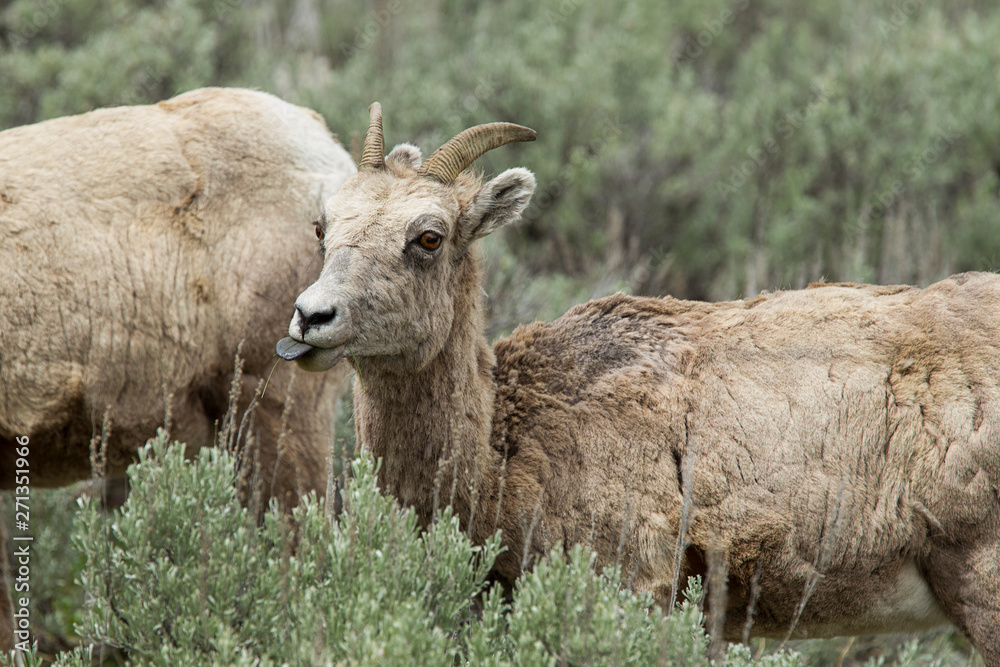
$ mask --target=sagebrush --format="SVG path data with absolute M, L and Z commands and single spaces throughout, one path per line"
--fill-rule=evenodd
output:
M 594 573 L 592 556 L 579 548 L 555 554 L 518 582 L 509 600 L 502 589 L 489 586 L 488 573 L 500 548 L 499 533 L 482 546 L 473 546 L 448 508 L 423 532 L 413 513 L 380 494 L 375 481 L 376 463 L 364 455 L 353 463 L 353 477 L 343 491 L 343 514 L 334 519 L 314 496 L 307 496 L 289 519 L 272 504 L 261 525 L 238 503 L 233 456 L 220 449 L 205 449 L 186 460 L 182 444 L 169 445 L 163 432 L 140 452 L 139 461 L 128 469 L 132 492 L 125 506 L 106 517 L 95 499 L 81 495 L 73 542 L 86 561 L 79 577 L 86 598 L 76 631 L 82 641 L 94 645 L 59 655 L 56 665 L 90 665 L 90 652 L 116 646 L 134 665 L 210 664 L 515 664 L 536 665 L 570 662 L 578 664 L 707 664 L 708 643 L 699 606 L 700 585 L 695 581 L 687 599 L 666 619 L 649 598 L 622 589 L 618 572 Z M 750 656 L 745 648 L 732 647 L 729 659 L 741 662 Z M 775 662 L 795 663 L 795 654 L 782 654 Z

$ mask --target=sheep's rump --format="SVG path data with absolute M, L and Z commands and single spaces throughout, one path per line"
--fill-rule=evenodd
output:
M 769 571 L 796 574 L 779 579 L 765 575 L 774 599 L 778 591 L 790 601 L 802 597 L 811 579 L 818 586 L 802 620 L 820 635 L 825 615 L 853 616 L 859 633 L 937 623 L 941 612 L 921 574 L 935 570 L 929 578 L 941 596 L 945 572 L 933 564 L 932 543 L 936 540 L 972 547 L 997 540 L 1000 535 L 1000 349 L 1000 278 L 990 273 L 955 276 L 924 289 L 838 285 L 770 295 L 706 319 L 691 376 L 692 415 L 687 448 L 696 453 L 694 498 L 705 523 L 729 526 L 723 537 L 739 580 L 749 583 L 759 562 Z M 759 608 L 758 623 L 787 628 L 789 620 L 772 608 Z M 829 571 L 841 575 L 819 584 Z
M 507 406 L 494 423 L 494 443 L 519 442 L 508 466 L 518 470 L 518 456 L 546 461 L 539 482 L 551 519 L 535 533 L 539 552 L 556 541 L 590 540 L 608 562 L 624 558 L 637 586 L 666 600 L 674 581 L 676 536 L 682 521 L 689 521 L 679 575 L 703 574 L 711 553 L 724 554 L 730 582 L 726 635 L 740 637 L 753 587 L 760 596 L 754 610 L 754 634 L 785 635 L 802 598 L 809 599 L 797 623 L 813 636 L 930 627 L 943 621 L 942 607 L 959 603 L 947 592 L 968 584 L 981 601 L 1000 594 L 1000 348 L 1000 276 L 963 273 L 925 288 L 817 284 L 810 289 L 767 294 L 746 302 L 709 303 L 613 296 L 576 307 L 554 323 L 525 326 L 497 345 L 498 404 Z
M 310 222 L 355 167 L 317 114 L 261 92 L 204 88 L 152 106 L 111 108 L 0 132 L 0 392 L 0 489 L 11 485 L 13 437 L 30 436 L 33 444 L 32 484 L 60 484 L 87 472 L 88 440 L 100 430 L 109 407 L 118 465 L 162 423 L 170 402 L 175 436 L 196 446 L 210 444 L 216 419 L 225 412 L 229 377 L 240 340 L 250 385 L 268 369 L 274 341 L 282 336 L 294 296 L 312 280 L 322 264 Z M 310 401 L 328 401 L 323 389 L 336 378 L 298 379 L 311 385 Z M 280 372 L 275 392 L 283 398 L 288 378 Z

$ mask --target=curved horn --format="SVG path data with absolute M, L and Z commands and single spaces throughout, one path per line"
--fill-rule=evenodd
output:
M 464 130 L 434 152 L 418 170 L 419 174 L 435 178 L 444 183 L 453 182 L 461 172 L 480 156 L 493 149 L 512 142 L 534 141 L 536 137 L 535 131 L 525 127 L 510 123 L 497 122 L 477 126 Z
M 370 120 L 369 126 L 364 143 L 360 162 L 357 171 L 380 170 L 384 167 L 384 140 L 382 124 L 382 108 L 378 102 L 374 102 L 369 108 Z

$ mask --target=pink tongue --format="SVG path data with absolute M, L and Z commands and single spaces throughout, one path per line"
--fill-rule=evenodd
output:
M 297 341 L 290 337 L 284 337 L 276 345 L 276 354 L 283 359 L 290 361 L 294 360 L 315 348 L 308 344 Z

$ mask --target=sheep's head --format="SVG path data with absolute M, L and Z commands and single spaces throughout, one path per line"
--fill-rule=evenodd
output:
M 332 367 L 346 352 L 358 357 L 384 357 L 400 368 L 421 366 L 441 351 L 452 328 L 461 273 L 470 246 L 475 240 L 519 218 L 536 186 L 534 176 L 523 167 L 508 170 L 486 183 L 464 170 L 483 153 L 508 143 L 535 140 L 534 130 L 507 123 L 480 125 L 461 132 L 421 163 L 420 150 L 404 143 L 384 157 L 381 109 L 377 102 L 370 107 L 370 123 L 358 171 L 326 205 L 322 218 L 315 224 L 326 257 L 320 277 L 297 298 L 288 336 L 279 342 L 276 350 L 283 359 L 294 360 L 305 370 L 321 371 Z

